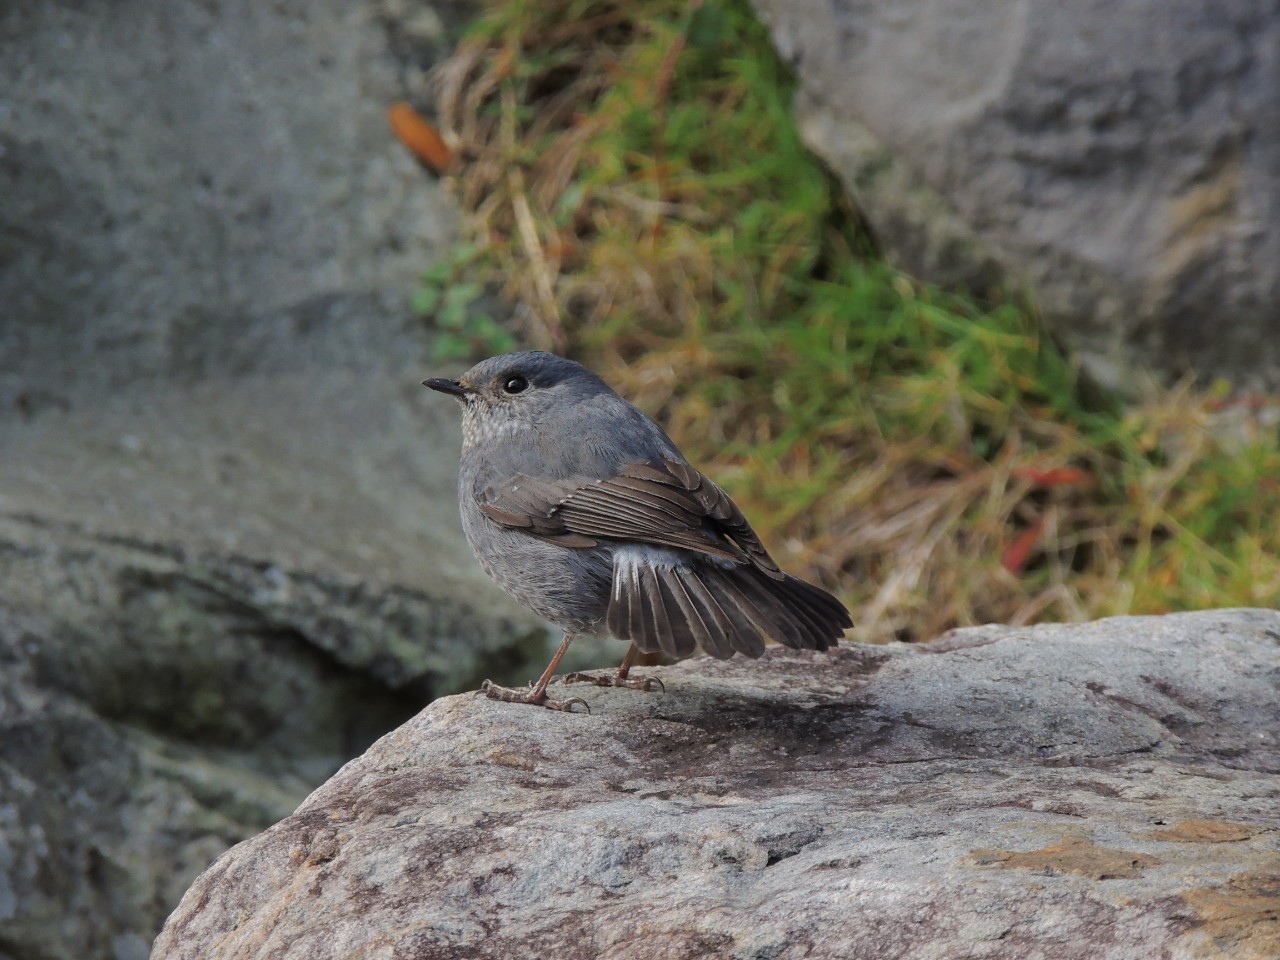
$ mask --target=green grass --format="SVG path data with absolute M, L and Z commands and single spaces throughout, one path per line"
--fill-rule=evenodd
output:
M 879 261 L 842 191 L 801 142 L 789 109 L 794 83 L 743 3 L 724 1 L 694 8 L 668 0 L 628 3 L 491 1 L 439 79 L 441 117 L 463 158 L 455 180 L 471 237 L 464 267 L 448 277 L 471 298 L 480 283 L 498 284 L 522 308 L 521 342 L 576 355 L 663 422 L 693 460 L 730 488 L 781 560 L 837 589 L 853 605 L 862 637 L 921 638 L 967 622 L 1064 619 L 1237 604 L 1274 605 L 1280 598 L 1280 454 L 1273 429 L 1222 442 L 1213 435 L 1210 398 L 1179 388 L 1127 412 L 1082 388 L 1075 366 L 1011 296 L 985 305 L 921 285 Z M 488 326 L 478 347 L 498 341 Z

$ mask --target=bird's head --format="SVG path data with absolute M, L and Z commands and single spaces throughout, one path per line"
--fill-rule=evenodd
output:
M 538 430 L 556 410 L 569 411 L 581 403 L 605 396 L 617 396 L 601 379 L 576 362 L 549 353 L 530 351 L 506 354 L 483 360 L 455 380 L 434 377 L 422 382 L 431 389 L 454 396 L 463 406 L 463 431 L 465 446 L 498 441 L 513 434 Z

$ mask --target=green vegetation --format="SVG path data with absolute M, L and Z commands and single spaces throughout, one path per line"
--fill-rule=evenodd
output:
M 986 621 L 1022 622 L 1229 605 L 1275 605 L 1280 596 L 1280 448 L 1247 417 L 1229 444 L 1210 434 L 1212 401 L 1182 387 L 1127 413 L 1086 401 L 1073 365 L 1015 302 L 980 305 L 923 286 L 877 260 L 845 197 L 800 141 L 789 110 L 793 83 L 743 3 L 617 2 L 492 0 L 437 82 L 440 117 L 458 155 L 453 183 L 467 218 L 468 254 L 436 277 L 433 310 L 459 285 L 464 306 L 488 283 L 515 301 L 524 343 L 578 356 L 666 425 L 691 458 L 730 489 L 783 563 L 827 583 L 851 603 L 862 639 L 926 638 L 953 626 Z M 498 345 L 502 331 L 486 326 L 471 347 Z M 456 307 L 455 339 L 471 335 Z
M 470 269 L 477 259 L 485 254 L 483 249 L 473 245 L 463 245 L 456 248 L 451 255 L 434 264 L 426 273 L 422 286 L 413 297 L 412 306 L 419 313 L 430 317 L 439 332 L 434 345 L 435 358 L 441 360 L 453 360 L 504 353 L 517 349 L 519 343 L 513 333 L 502 326 L 479 305 L 484 293 L 484 284 L 467 278 Z

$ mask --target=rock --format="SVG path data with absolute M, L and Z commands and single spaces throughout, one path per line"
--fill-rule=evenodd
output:
M 152 958 L 532 957 L 985 958 L 1274 957 L 1280 950 L 1280 856 L 1280 612 L 1241 610 L 1101 621 L 1089 625 L 966 629 L 925 645 L 846 646 L 831 656 L 772 648 L 761 661 L 698 659 L 654 671 L 667 685 L 665 695 L 589 688 L 592 715 L 566 715 L 460 695 L 438 701 L 349 764 L 280 824 L 224 854 L 191 888 L 155 943 Z
M 228 845 L 277 821 L 348 758 L 442 692 L 536 676 L 549 655 L 546 631 L 485 580 L 463 543 L 455 508 L 458 413 L 418 384 L 424 376 L 453 371 L 428 364 L 429 340 L 407 305 L 419 277 L 453 238 L 452 204 L 387 130 L 384 108 L 403 95 L 401 52 L 439 43 L 416 4 L 414 30 L 396 31 L 382 2 L 125 0 L 110 5 L 21 2 L 0 6 L 0 536 L 0 956 L 30 958 L 141 957 L 190 880 Z
M 239 365 L 252 364 L 261 341 L 339 316 L 349 332 L 343 346 L 365 354 L 361 339 L 378 329 L 404 322 L 406 295 L 453 232 L 452 206 L 389 133 L 383 111 L 402 91 L 377 2 L 285 0 L 265 6 L 241 0 L 126 0 L 112 7 L 17 2 L 0 10 L 0 190 L 7 199 L 0 211 L 0 399 L 31 405 L 59 403 L 149 377 L 193 379 L 222 356 Z
M 806 139 L 842 178 L 893 260 L 930 281 L 988 289 L 998 279 L 1030 287 L 1049 325 L 1082 350 L 1095 376 L 1115 386 L 1129 385 L 1135 365 L 1280 385 L 1280 234 L 1267 226 L 1280 220 L 1280 55 L 1280 3 L 1206 0 L 1061 3 L 1027 0 L 987 3 L 752 0 L 784 57 L 795 65 L 801 84 L 797 105 Z

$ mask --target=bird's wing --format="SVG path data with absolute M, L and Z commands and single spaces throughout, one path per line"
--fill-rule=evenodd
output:
M 583 548 L 597 545 L 602 540 L 675 548 L 751 566 L 775 580 L 785 577 L 732 499 L 717 485 L 689 464 L 663 457 L 660 462 L 630 464 L 603 481 L 578 476 L 549 482 L 519 475 L 483 491 L 479 499 L 481 512 L 498 524 L 565 547 Z

